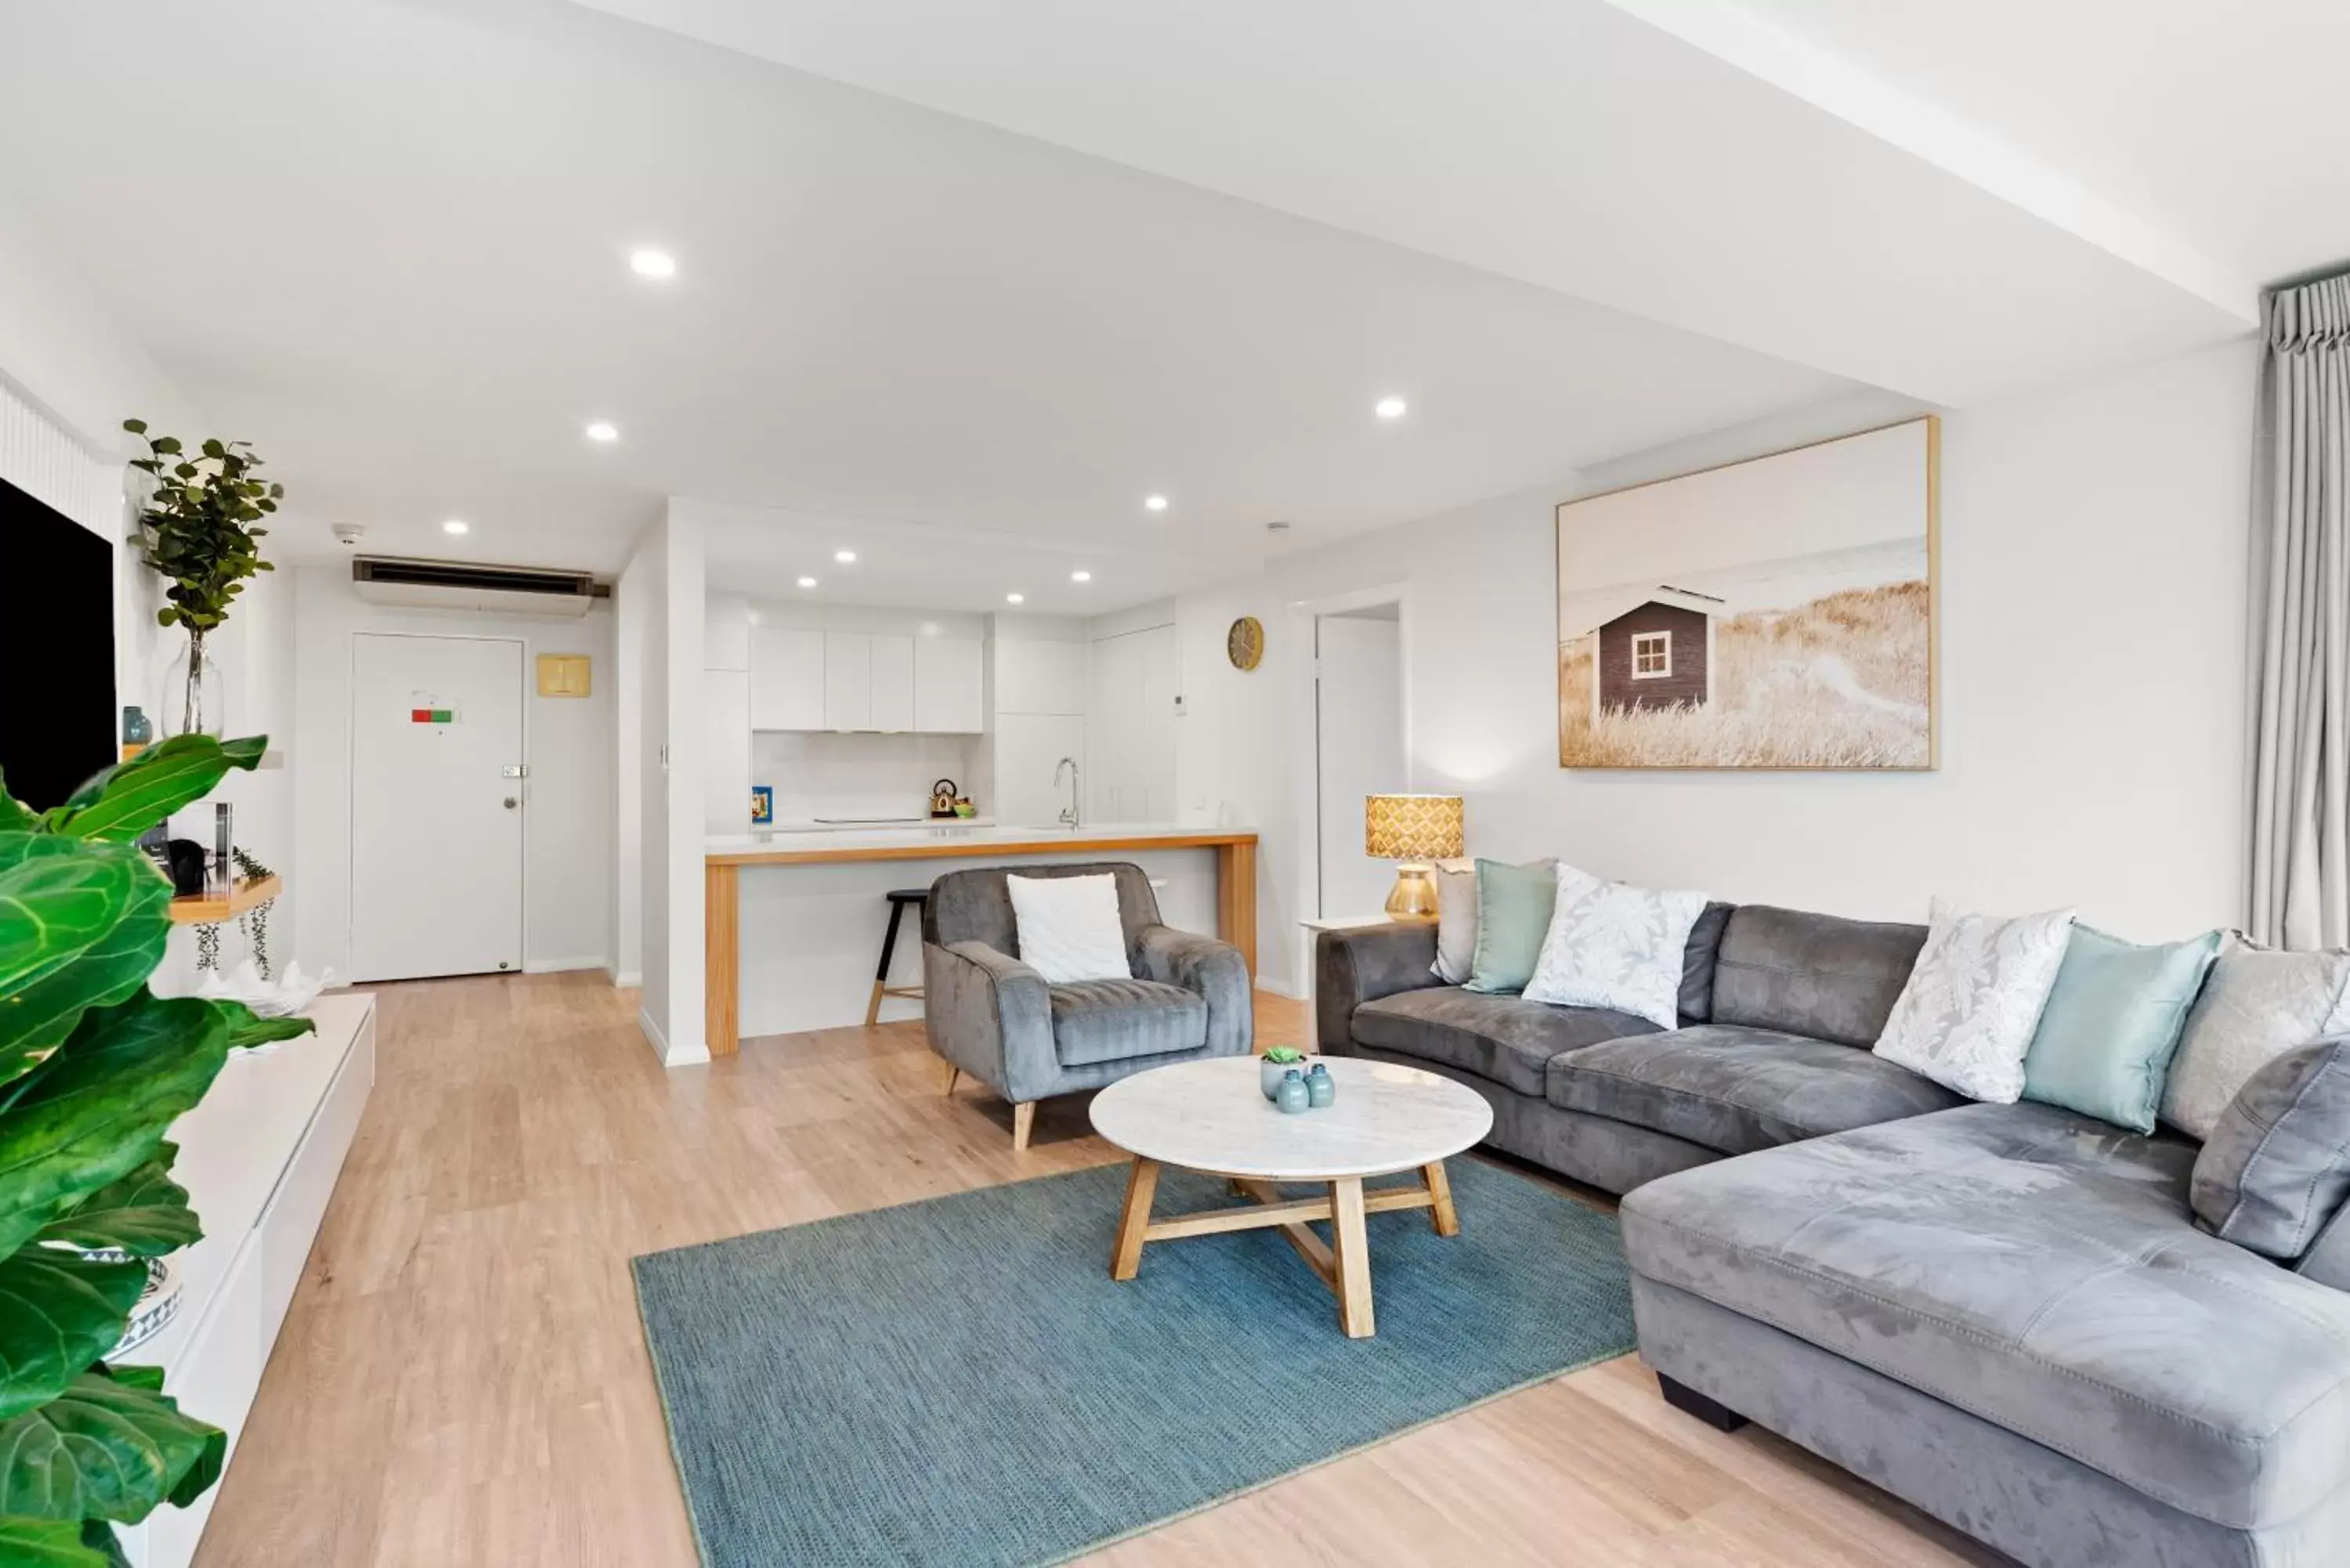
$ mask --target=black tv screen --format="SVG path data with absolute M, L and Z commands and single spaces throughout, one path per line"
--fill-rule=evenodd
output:
M 85 779 L 116 758 L 113 554 L 109 542 L 8 483 L 0 479 L 0 550 L 6 554 L 9 578 L 26 590 L 0 609 L 0 773 L 10 795 L 40 809 L 59 804 Z

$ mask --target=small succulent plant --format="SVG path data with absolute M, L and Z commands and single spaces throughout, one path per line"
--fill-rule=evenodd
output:
M 1305 1054 L 1295 1048 L 1284 1046 L 1276 1046 L 1264 1053 L 1264 1060 L 1278 1065 L 1290 1065 L 1303 1063 L 1305 1059 Z

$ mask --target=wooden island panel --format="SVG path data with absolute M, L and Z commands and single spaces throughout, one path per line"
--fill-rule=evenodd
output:
M 1194 833 L 1142 832 L 1131 836 L 1074 837 L 1041 832 L 1031 837 L 974 841 L 945 838 L 904 845 L 853 846 L 817 844 L 711 851 L 705 857 L 705 1034 L 712 1057 L 735 1054 L 740 1046 L 740 870 L 745 867 L 951 859 L 986 861 L 1018 856 L 1080 851 L 1107 853 L 1211 848 L 1216 852 L 1218 936 L 1241 950 L 1253 983 L 1256 974 L 1256 833 L 1204 831 Z

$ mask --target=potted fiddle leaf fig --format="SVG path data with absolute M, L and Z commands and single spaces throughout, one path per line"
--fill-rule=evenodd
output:
M 60 806 L 37 814 L 0 791 L 0 1563 L 53 1568 L 122 1568 L 115 1526 L 138 1523 L 162 1502 L 186 1506 L 215 1482 L 224 1461 L 225 1436 L 163 1395 L 161 1369 L 110 1361 L 149 1278 L 149 1263 L 201 1239 L 199 1219 L 170 1173 L 177 1150 L 164 1137 L 172 1121 L 201 1100 L 233 1051 L 308 1032 L 307 1019 L 262 1020 L 238 1003 L 155 996 L 148 987 L 170 932 L 171 884 L 132 841 L 177 809 L 206 796 L 231 768 L 252 769 L 266 747 L 263 737 L 229 742 L 195 733 L 168 739 L 94 777 Z
M 188 639 L 166 678 L 165 732 L 222 734 L 221 678 L 209 635 L 225 620 L 245 578 L 275 567 L 261 556 L 262 520 L 277 510 L 284 486 L 255 477 L 262 463 L 246 441 L 208 440 L 192 455 L 176 437 L 149 435 L 144 421 L 126 420 L 123 429 L 145 440 L 150 454 L 130 463 L 155 480 L 140 518 L 144 561 L 170 582 L 159 623 L 185 628 Z

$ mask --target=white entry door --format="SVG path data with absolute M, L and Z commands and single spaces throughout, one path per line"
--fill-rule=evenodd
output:
M 357 633 L 353 639 L 351 682 L 351 979 L 366 981 L 520 970 L 522 961 L 524 815 L 523 644 L 515 639 Z
M 1395 864 L 1366 856 L 1365 796 L 1409 789 L 1402 725 L 1399 620 L 1357 615 L 1317 617 L 1317 762 L 1319 808 L 1319 913 L 1327 919 L 1375 915 L 1381 910 L 1397 877 Z

